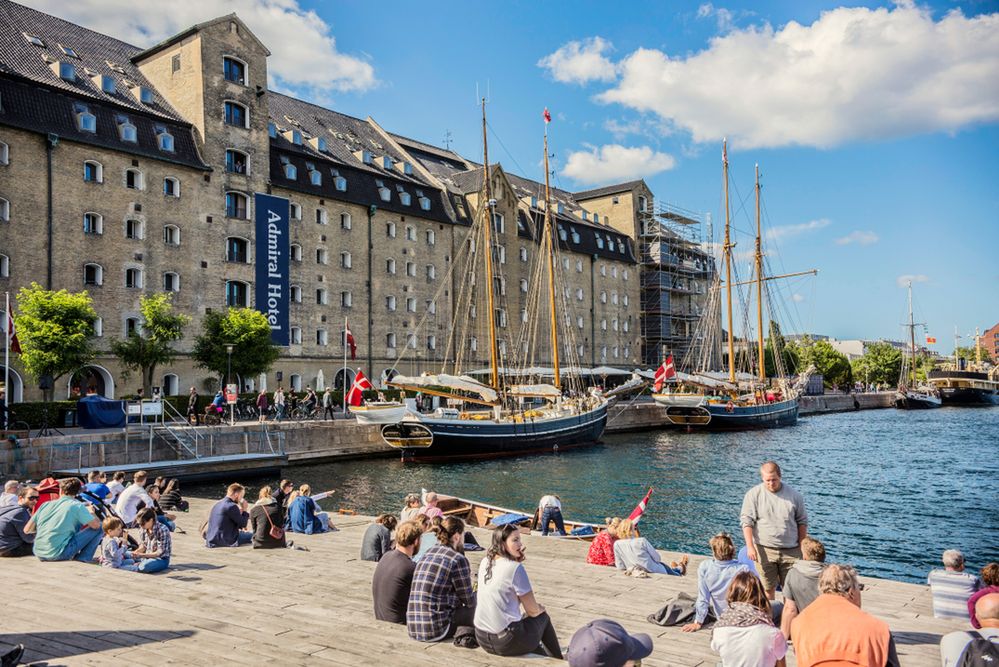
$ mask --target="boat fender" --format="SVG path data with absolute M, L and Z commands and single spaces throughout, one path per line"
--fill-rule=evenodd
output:
M 735 412 L 734 411 L 735 407 L 734 402 L 730 401 L 726 404 L 725 410 L 726 408 L 726 412 L 731 413 Z

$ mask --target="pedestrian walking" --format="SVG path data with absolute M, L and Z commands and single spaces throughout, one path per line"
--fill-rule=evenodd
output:
M 283 387 L 279 386 L 273 397 L 276 413 L 276 419 L 279 423 L 284 418 L 285 410 L 285 397 Z
M 256 400 L 256 405 L 258 412 L 258 422 L 262 423 L 266 421 L 268 409 L 268 399 L 266 389 L 261 389 Z
M 323 419 L 326 420 L 328 415 L 329 420 L 335 420 L 334 405 L 332 398 L 332 387 L 327 386 L 322 397 L 323 413 Z
M 187 418 L 190 423 L 193 416 L 195 425 L 200 425 L 201 416 L 197 409 L 197 405 L 199 397 L 198 393 L 195 387 L 191 385 L 190 389 L 187 410 Z

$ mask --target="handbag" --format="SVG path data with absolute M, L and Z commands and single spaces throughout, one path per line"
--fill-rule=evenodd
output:
M 264 513 L 267 519 L 271 526 L 269 532 L 270 537 L 276 540 L 282 540 L 285 536 L 285 531 L 283 527 L 280 527 L 274 524 L 269 514 L 264 507 Z

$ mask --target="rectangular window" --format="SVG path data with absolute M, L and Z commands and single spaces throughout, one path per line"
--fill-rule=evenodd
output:
M 352 293 L 348 291 L 342 291 L 341 294 L 341 307 L 348 308 L 352 306 Z
M 226 101 L 224 104 L 224 121 L 227 125 L 245 128 L 248 126 L 248 116 L 246 108 L 239 104 L 234 102 Z
M 226 171 L 230 173 L 245 174 L 247 173 L 247 157 L 244 153 L 230 149 L 226 151 Z

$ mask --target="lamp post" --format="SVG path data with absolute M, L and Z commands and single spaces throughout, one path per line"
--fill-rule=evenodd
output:
M 234 346 L 231 344 L 226 345 L 227 359 L 226 390 L 230 382 L 231 372 L 231 358 Z M 232 401 L 230 401 L 230 426 L 234 425 L 234 406 Z

